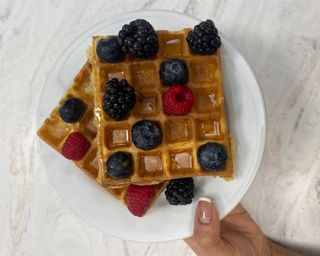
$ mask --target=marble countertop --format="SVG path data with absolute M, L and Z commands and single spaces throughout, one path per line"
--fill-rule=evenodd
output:
M 56 59 L 74 38 L 87 28 L 116 14 L 133 10 L 150 9 L 167 9 L 190 14 L 201 19 L 212 18 L 217 26 L 241 51 L 253 68 L 258 78 L 266 101 L 268 121 L 268 132 L 266 150 L 257 176 L 242 202 L 267 235 L 273 239 L 308 255 L 320 255 L 320 86 L 320 1 L 315 0 L 269 1 L 242 0 L 238 1 L 224 0 L 192 0 L 188 1 L 170 0 L 157 1 L 153 0 L 117 1 L 106 0 L 86 1 L 82 0 L 76 1 L 51 0 L 45 1 L 27 0 L 2 0 L 0 6 L 0 121 L 0 169 L 2 174 L 0 181 L 0 255 L 188 255 L 195 255 L 182 240 L 163 243 L 144 243 L 130 242 L 107 236 L 85 223 L 71 212 L 50 185 L 41 163 L 35 135 L 36 127 L 36 111 L 42 87 L 48 74 Z

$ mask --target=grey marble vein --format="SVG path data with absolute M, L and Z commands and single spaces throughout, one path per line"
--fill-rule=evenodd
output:
M 9 18 L 10 14 L 10 9 L 4 9 L 0 14 L 0 19 L 3 23 L 4 22 Z

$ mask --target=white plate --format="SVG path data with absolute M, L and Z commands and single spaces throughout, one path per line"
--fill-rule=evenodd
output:
M 240 200 L 250 185 L 256 173 L 260 163 L 264 148 L 266 132 L 266 122 L 263 98 L 257 81 L 249 65 L 241 55 L 222 34 L 222 55 L 223 83 L 228 114 L 229 125 L 237 148 L 235 159 L 236 180 L 227 182 L 219 178 L 197 178 L 195 182 L 196 194 L 192 204 L 188 206 L 171 206 L 166 202 L 163 193 L 143 218 L 139 218 L 132 216 L 126 207 L 104 192 L 75 167 L 72 163 L 64 158 L 40 140 L 39 146 L 46 172 L 53 186 L 61 197 L 74 213 L 104 233 L 128 240 L 143 241 L 163 241 L 184 238 L 192 235 L 194 209 L 198 198 L 202 196 L 208 196 L 212 198 L 218 208 L 221 218 L 225 216 Z M 116 34 L 124 24 L 137 18 L 143 18 L 149 21 L 157 29 L 179 30 L 186 27 L 192 27 L 200 21 L 187 15 L 164 11 L 157 11 L 153 10 L 128 13 L 115 16 L 87 30 L 66 49 L 56 62 L 44 86 L 38 108 L 38 119 L 37 126 L 39 127 L 55 106 L 66 90 L 77 72 L 86 60 L 86 49 L 90 44 L 92 35 Z

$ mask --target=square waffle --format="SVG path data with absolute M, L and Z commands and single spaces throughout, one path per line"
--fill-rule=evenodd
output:
M 99 167 L 98 183 L 114 186 L 124 185 L 129 183 L 142 184 L 158 183 L 164 180 L 197 176 L 219 176 L 229 180 L 233 178 L 233 164 L 230 135 L 227 127 L 222 83 L 219 52 L 213 55 L 195 55 L 191 53 L 185 39 L 190 29 L 184 29 L 179 32 L 157 31 L 159 43 L 159 52 L 154 58 L 144 59 L 135 59 L 127 55 L 121 63 L 106 63 L 100 61 L 95 50 L 99 40 L 106 37 L 93 37 L 93 45 L 88 55 L 93 68 L 92 82 L 95 89 L 95 116 L 98 127 L 98 134 L 97 138 Z M 159 79 L 159 69 L 161 62 L 169 58 L 179 58 L 186 62 L 189 72 L 189 80 L 187 84 L 195 96 L 195 103 L 190 113 L 183 116 L 168 116 L 163 113 L 162 96 L 168 87 L 162 85 Z M 128 118 L 122 121 L 115 121 L 103 112 L 103 98 L 106 82 L 113 78 L 126 79 L 130 85 L 134 87 L 137 95 L 137 103 Z M 134 123 L 142 119 L 146 119 L 157 122 L 161 127 L 164 136 L 161 145 L 154 149 L 146 151 L 136 148 L 131 140 L 131 128 Z M 199 146 L 210 141 L 217 142 L 225 146 L 228 154 L 227 164 L 224 169 L 214 172 L 209 172 L 201 168 L 197 160 L 197 150 Z M 115 179 L 107 174 L 105 163 L 110 155 L 118 150 L 131 152 L 134 162 L 134 172 L 129 178 L 121 179 Z
M 134 59 L 127 54 L 121 63 L 108 63 L 100 61 L 95 50 L 100 39 L 107 38 L 99 36 L 93 37 L 93 43 L 88 56 L 93 68 L 92 79 L 95 97 L 95 114 L 98 130 L 97 138 L 99 167 L 98 180 L 100 184 L 115 186 L 124 185 L 131 183 L 138 184 L 147 184 L 158 183 L 164 180 L 197 176 L 219 176 L 229 180 L 233 178 L 233 162 L 230 137 L 226 122 L 219 53 L 211 55 L 196 55 L 192 54 L 185 39 L 190 29 L 184 29 L 177 32 L 163 31 L 157 31 L 159 43 L 159 51 L 155 57 L 146 59 Z M 195 103 L 190 113 L 182 116 L 170 116 L 163 114 L 162 97 L 168 87 L 162 85 L 159 79 L 159 70 L 161 62 L 169 58 L 178 58 L 185 61 L 189 72 L 189 79 L 187 86 L 193 91 L 195 98 Z M 103 98 L 106 82 L 113 78 L 126 79 L 131 86 L 135 88 L 137 99 L 137 103 L 127 119 L 120 121 L 115 121 L 103 111 Z M 133 124 L 142 119 L 147 119 L 158 123 L 162 129 L 163 137 L 162 143 L 155 149 L 145 151 L 137 148 L 131 141 L 131 128 Z M 201 168 L 197 160 L 197 150 L 199 146 L 208 142 L 217 142 L 225 146 L 229 158 L 224 169 L 214 172 L 210 172 Z M 120 150 L 132 153 L 134 163 L 134 172 L 129 178 L 115 179 L 108 175 L 106 171 L 106 161 L 111 154 Z
M 44 122 L 37 132 L 38 136 L 45 142 L 60 153 L 64 142 L 70 133 L 75 132 L 79 132 L 83 134 L 91 144 L 85 155 L 80 161 L 73 161 L 83 172 L 96 181 L 98 174 L 98 169 L 96 161 L 97 152 L 97 148 L 95 140 L 97 130 L 94 124 L 93 111 L 94 104 L 93 103 L 93 90 L 90 83 L 91 65 L 87 62 L 81 69 L 75 78 L 72 84 L 68 89 L 64 96 L 60 101 L 57 107 L 53 110 L 48 118 Z M 59 117 L 59 109 L 62 103 L 67 99 L 73 97 L 80 99 L 86 105 L 86 109 L 81 119 L 75 123 L 66 123 Z M 116 188 L 110 188 L 104 187 L 104 189 L 126 205 L 125 196 L 128 185 Z M 154 200 L 157 198 L 165 187 L 166 183 L 161 183 L 155 186 L 156 194 Z

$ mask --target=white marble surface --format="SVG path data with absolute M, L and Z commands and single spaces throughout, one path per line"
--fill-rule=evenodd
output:
M 35 135 L 35 116 L 41 88 L 54 62 L 67 45 L 83 30 L 115 14 L 127 11 L 153 8 L 173 10 L 190 14 L 202 19 L 212 18 L 220 29 L 242 52 L 254 69 L 260 82 L 266 100 L 268 119 L 268 134 L 266 150 L 259 172 L 253 184 L 242 201 L 267 235 L 277 241 L 297 249 L 307 255 L 320 255 L 320 86 L 320 1 L 260 0 L 214 0 L 199 1 L 157 0 L 141 1 L 73 0 L 69 1 L 57 0 L 46 1 L 28 0 L 0 0 L 0 138 L 1 142 L 0 153 L 0 255 L 188 255 L 195 255 L 182 241 L 154 244 L 130 242 L 107 236 L 89 226 L 71 212 L 60 199 L 49 183 L 40 160 Z

